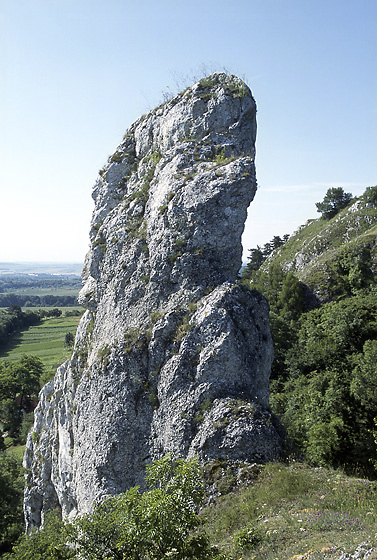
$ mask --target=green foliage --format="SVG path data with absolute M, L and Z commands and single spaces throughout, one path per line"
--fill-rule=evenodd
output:
M 207 90 L 218 86 L 222 86 L 226 92 L 230 94 L 235 98 L 241 98 L 247 95 L 250 91 L 249 89 L 243 81 L 231 75 L 229 75 L 222 73 L 224 74 L 212 74 L 208 76 L 203 78 L 199 82 L 199 86 L 205 91 L 199 96 L 206 101 L 215 96 L 215 92 L 211 92 Z
M 64 346 L 65 334 L 70 330 L 75 333 L 80 316 L 73 316 L 71 317 L 55 317 L 47 318 L 35 325 L 30 326 L 27 330 L 22 331 L 12 338 L 11 344 L 8 345 L 0 352 L 0 356 L 13 363 L 19 361 L 23 355 L 35 355 L 39 357 L 44 365 L 45 371 L 42 375 L 41 382 L 42 385 L 49 381 L 56 372 L 56 368 L 64 362 L 69 356 L 72 351 Z
M 284 235 L 282 239 L 280 236 L 274 236 L 272 240 L 264 245 L 263 248 L 258 245 L 257 247 L 249 250 L 250 254 L 248 258 L 248 262 L 246 266 L 242 272 L 242 280 L 250 280 L 253 273 L 260 269 L 263 264 L 272 252 L 286 243 L 290 235 Z
M 233 154 L 229 156 L 226 156 L 225 152 L 225 148 L 222 148 L 221 151 L 215 154 L 213 160 L 215 164 L 212 169 L 216 169 L 220 167 L 224 166 L 233 161 L 236 159 L 236 156 Z
M 123 154 L 117 151 L 111 156 L 110 161 L 112 163 L 120 163 L 123 159 Z
M 350 471 L 360 468 L 365 472 L 372 473 L 373 421 L 377 416 L 377 405 L 375 385 L 377 373 L 375 366 L 377 355 L 377 302 L 373 275 L 372 244 L 362 243 L 339 248 L 327 266 L 327 292 L 335 301 L 314 309 L 308 309 L 303 285 L 293 273 L 284 273 L 279 264 L 279 259 L 273 259 L 268 268 L 251 265 L 249 287 L 261 291 L 266 297 L 270 305 L 270 323 L 274 344 L 275 356 L 271 373 L 271 402 L 273 409 L 281 418 L 291 439 L 310 461 L 318 465 L 342 466 Z M 256 260 L 261 259 L 262 250 L 252 253 Z
M 360 403 L 368 420 L 368 426 L 370 426 L 372 416 L 374 423 L 377 416 L 377 340 L 367 340 L 364 344 L 362 352 L 354 356 L 353 361 L 354 365 L 350 387 L 351 394 L 355 398 L 356 402 Z M 372 455 L 371 460 L 377 470 L 377 459 Z
M 284 269 L 289 269 L 314 292 L 320 296 L 321 301 L 351 295 L 358 289 L 361 281 L 364 289 L 371 284 L 371 278 L 375 271 L 377 260 L 377 247 L 375 243 L 377 232 L 377 213 L 376 206 L 366 202 L 364 194 L 356 200 L 351 209 L 347 207 L 340 211 L 334 219 L 328 220 L 320 219 L 310 220 L 296 231 L 284 244 L 279 251 L 274 252 L 268 260 L 268 264 L 277 263 Z M 350 261 L 344 269 L 338 258 L 339 254 L 343 261 L 346 252 L 348 255 L 346 260 Z M 365 276 L 365 267 L 369 267 L 369 277 Z M 338 277 L 339 273 L 343 278 L 341 283 Z M 267 267 L 263 264 L 262 269 Z
M 336 215 L 340 210 L 344 208 L 349 204 L 352 199 L 352 193 L 345 193 L 341 187 L 332 187 L 334 188 L 329 188 L 322 202 L 316 203 L 317 211 L 321 213 L 324 219 L 330 219 Z
M 14 560 L 67 560 L 77 558 L 76 550 L 68 545 L 70 533 L 69 526 L 62 522 L 57 512 L 51 512 L 46 515 L 43 530 L 35 529 L 28 535 L 22 535 L 13 550 L 13 553 L 8 557 Z
M 21 396 L 20 400 L 22 405 L 23 397 L 30 397 L 38 393 L 40 387 L 39 380 L 43 372 L 43 364 L 37 356 L 25 355 L 16 363 L 4 364 L 0 363 L 0 399 L 5 398 L 15 398 L 17 394 Z
M 196 416 L 195 417 L 195 421 L 198 423 L 202 422 L 204 418 L 205 413 L 210 410 L 213 404 L 213 400 L 209 398 L 208 398 L 203 402 L 202 402 L 200 406 L 200 410 Z
M 173 342 L 179 345 L 184 337 L 188 334 L 192 327 L 191 320 L 192 317 L 196 311 L 197 307 L 196 302 L 189 302 L 187 306 L 181 310 L 182 315 L 177 325 L 173 335 Z
M 147 333 L 143 333 L 142 329 L 136 328 L 130 328 L 125 331 L 124 336 L 124 343 L 123 352 L 127 354 L 133 351 L 133 349 L 142 347 L 144 343 L 144 339 L 143 334 L 149 335 Z
M 5 345 L 14 335 L 22 329 L 40 323 L 41 319 L 40 314 L 29 311 L 23 312 L 18 305 L 12 305 L 6 310 L 0 310 L 0 347 Z
M 328 292 L 332 300 L 333 299 L 356 294 L 361 290 L 371 287 L 374 283 L 374 276 L 372 270 L 371 248 L 366 244 L 354 246 L 347 246 L 339 250 L 334 260 L 328 264 L 329 287 Z
M 166 196 L 165 203 L 160 206 L 159 209 L 159 214 L 162 215 L 168 207 L 170 201 L 174 198 L 175 194 L 175 192 L 174 191 L 170 191 L 168 195 Z
M 362 294 L 334 303 L 326 304 L 301 316 L 296 327 L 296 336 L 291 347 L 286 353 L 284 374 L 286 381 L 274 385 L 276 392 L 271 395 L 271 402 L 275 411 L 281 418 L 294 442 L 314 464 L 322 465 L 343 466 L 347 469 L 363 468 L 365 472 L 371 472 L 371 459 L 373 419 L 377 416 L 377 394 L 375 388 L 377 346 L 377 299 L 375 293 Z
M 12 545 L 21 534 L 23 530 L 23 509 L 22 505 L 23 499 L 23 476 L 22 461 L 17 459 L 14 455 L 5 453 L 4 451 L 0 451 L 0 554 L 4 552 L 10 551 Z
M 372 187 L 367 187 L 363 195 L 363 197 L 366 203 L 375 206 L 377 203 L 377 185 Z
M 289 319 L 297 319 L 305 309 L 303 285 L 299 281 L 293 273 L 285 273 L 278 264 L 274 263 L 270 265 L 267 271 L 259 270 L 252 273 L 250 282 L 249 284 L 250 288 L 258 290 L 266 297 L 271 308 L 274 312 Z
M 107 344 L 105 344 L 98 349 L 97 356 L 98 354 L 99 361 L 103 370 L 107 370 L 106 369 L 110 361 L 111 348 L 112 347 Z
M 75 305 L 78 293 L 81 288 L 81 281 L 79 276 L 69 276 L 38 273 L 36 270 L 33 275 L 17 274 L 1 275 L 0 280 L 0 307 L 5 308 L 13 305 L 31 307 L 71 306 Z
M 38 394 L 40 387 L 40 379 L 43 372 L 43 365 L 41 361 L 38 357 L 25 355 L 17 362 L 6 364 L 0 361 L 0 415 L 4 430 L 7 431 L 9 437 L 15 441 L 24 442 L 26 436 L 25 432 L 30 425 L 31 418 L 24 415 L 31 412 L 33 408 L 33 398 Z
M 304 310 L 304 294 L 302 285 L 293 273 L 290 272 L 285 275 L 282 281 L 281 290 L 278 296 L 277 302 L 277 306 L 280 311 L 280 315 L 291 318 L 296 319 L 299 317 Z
M 73 346 L 75 338 L 74 334 L 71 332 L 67 332 L 65 336 L 65 339 L 64 343 L 66 347 L 70 348 Z
M 137 486 L 122 495 L 108 498 L 96 506 L 92 515 L 80 516 L 71 527 L 71 539 L 83 560 L 115 559 L 156 560 L 168 557 L 179 559 L 195 559 L 216 558 L 217 552 L 209 544 L 204 534 L 197 532 L 201 522 L 196 510 L 204 498 L 204 487 L 197 459 L 173 462 L 168 455 L 147 467 L 146 481 L 149 489 L 142 494 Z
M 248 258 L 248 262 L 245 268 L 242 272 L 242 280 L 250 280 L 253 272 L 257 271 L 262 265 L 265 259 L 264 258 L 263 252 L 260 246 L 256 246 L 258 247 L 249 250 L 250 254 Z
M 21 426 L 19 431 L 19 435 L 18 439 L 21 446 L 25 444 L 26 444 L 27 438 L 28 435 L 34 423 L 34 413 L 35 412 L 32 411 L 28 412 L 24 412 L 22 418 Z
M 251 525 L 246 527 L 235 533 L 234 538 L 235 544 L 237 548 L 246 551 L 253 549 L 257 545 L 263 541 L 264 535 L 261 530 Z
M 354 550 L 359 543 L 377 532 L 376 482 L 346 477 L 342 472 L 323 468 L 311 469 L 307 465 L 294 462 L 290 464 L 272 463 L 265 465 L 236 465 L 232 472 L 237 473 L 238 489 L 222 495 L 198 513 L 198 506 L 202 505 L 204 494 L 202 474 L 196 460 L 172 462 L 168 456 L 148 467 L 148 489 L 143 495 L 137 487 L 116 497 L 107 498 L 95 507 L 93 513 L 81 516 L 73 522 L 62 523 L 55 513 L 48 514 L 43 529 L 22 537 L 8 558 L 18 560 L 62 560 L 79 557 L 83 560 L 137 559 L 142 560 L 173 558 L 177 560 L 200 559 L 249 559 L 254 557 L 263 559 L 288 558 L 312 550 L 315 557 L 323 557 L 321 551 L 329 542 L 336 543 L 339 551 L 345 548 Z M 229 468 L 226 463 L 217 461 L 212 464 L 216 474 L 221 471 L 228 477 Z M 216 480 L 221 485 L 223 476 Z M 369 537 L 374 546 L 374 537 Z
M 16 560 L 62 560 L 79 557 L 83 560 L 122 560 L 161 560 L 168 557 L 180 560 L 220 559 L 221 557 L 216 548 L 210 545 L 207 536 L 198 528 L 203 524 L 197 510 L 204 499 L 205 489 L 200 468 L 197 459 L 173 461 L 169 455 L 148 466 L 146 476 L 148 490 L 142 493 L 138 487 L 131 488 L 126 493 L 104 499 L 94 507 L 93 513 L 80 516 L 72 522 L 63 523 L 55 512 L 48 514 L 42 530 L 35 530 L 28 536 L 22 536 L 10 557 Z

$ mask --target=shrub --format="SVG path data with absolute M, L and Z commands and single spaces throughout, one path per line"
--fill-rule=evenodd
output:
M 254 548 L 257 545 L 263 540 L 263 536 L 260 530 L 253 526 L 248 526 L 234 534 L 235 546 L 243 551 Z

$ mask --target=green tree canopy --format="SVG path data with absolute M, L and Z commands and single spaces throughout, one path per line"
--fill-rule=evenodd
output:
M 316 203 L 317 211 L 321 213 L 324 219 L 330 219 L 336 215 L 339 211 L 347 206 L 352 199 L 352 193 L 345 193 L 341 187 L 333 187 L 329 188 L 322 202 Z
M 73 333 L 71 332 L 67 332 L 65 336 L 65 343 L 64 343 L 66 347 L 70 348 L 73 346 L 75 338 Z
M 285 354 L 285 382 L 273 383 L 278 391 L 270 396 L 274 411 L 280 416 L 292 440 L 305 454 L 307 458 L 317 464 L 346 467 L 351 469 L 362 465 L 366 471 L 371 471 L 370 459 L 374 456 L 372 432 L 377 414 L 376 369 L 377 347 L 377 301 L 375 292 L 371 292 L 327 304 L 301 315 L 297 323 L 297 331 L 292 346 Z
M 8 363 L 0 362 L 0 416 L 5 429 L 10 437 L 18 438 L 21 429 L 24 413 L 32 411 L 33 407 L 32 398 L 38 394 L 40 387 L 40 378 L 44 369 L 42 361 L 36 356 L 28 355 L 24 355 L 19 361 L 12 363 Z
M 22 532 L 23 528 L 23 511 L 22 504 L 24 483 L 21 462 L 16 459 L 13 455 L 1 451 L 0 454 L 0 554 L 10 550 L 12 545 Z
M 195 532 L 201 523 L 197 510 L 204 497 L 204 488 L 199 465 L 196 459 L 174 462 L 168 455 L 147 467 L 146 481 L 149 489 L 142 494 L 137 486 L 122 495 L 109 498 L 97 505 L 92 516 L 83 516 L 74 523 L 72 533 L 73 540 L 83 560 L 114 560 L 126 558 L 130 560 L 152 559 L 159 560 L 167 557 L 177 559 L 196 559 L 215 558 L 218 552 L 210 546 L 205 535 Z

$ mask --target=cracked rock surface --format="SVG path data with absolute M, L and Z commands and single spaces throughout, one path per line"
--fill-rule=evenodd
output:
M 215 73 L 136 121 L 99 174 L 92 193 L 95 203 L 90 232 L 90 250 L 85 261 L 80 302 L 86 309 L 78 327 L 73 354 L 57 371 L 55 378 L 42 389 L 33 429 L 28 439 L 25 459 L 28 475 L 25 496 L 25 515 L 28 528 L 40 524 L 47 509 L 59 506 L 64 517 L 90 511 L 93 501 L 143 483 L 146 463 L 169 452 L 176 457 L 198 456 L 202 462 L 220 458 L 235 462 L 262 462 L 276 457 L 281 449 L 281 437 L 275 420 L 269 411 L 269 376 L 273 353 L 266 302 L 262 296 L 236 283 L 242 255 L 241 239 L 248 207 L 256 191 L 255 165 L 256 106 L 249 88 L 235 76 Z

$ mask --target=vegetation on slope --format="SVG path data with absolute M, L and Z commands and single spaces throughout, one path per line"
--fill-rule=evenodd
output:
M 322 217 L 316 220 L 310 220 L 265 259 L 261 267 L 266 271 L 271 264 L 276 264 L 285 271 L 291 271 L 315 293 L 321 301 L 327 301 L 343 295 L 338 283 L 338 274 L 343 278 L 348 277 L 348 296 L 369 281 L 365 276 L 366 271 L 374 271 L 377 265 L 377 246 L 376 242 L 377 228 L 377 187 L 368 187 L 362 196 L 351 200 L 345 208 L 341 209 L 331 218 Z
M 0 357 L 9 362 L 17 361 L 25 354 L 35 355 L 40 358 L 44 366 L 46 374 L 43 378 L 43 384 L 51 379 L 55 373 L 58 366 L 62 364 L 69 356 L 71 352 L 70 345 L 66 343 L 67 335 L 74 336 L 82 311 L 78 307 L 71 311 L 66 310 L 64 315 L 54 316 L 49 315 L 43 319 L 37 324 L 15 333 L 6 346 L 0 346 Z
M 24 531 L 23 504 L 24 473 L 22 467 L 22 461 L 27 435 L 33 423 L 33 413 L 41 386 L 51 379 L 57 368 L 67 357 L 70 351 L 67 342 L 72 342 L 81 313 L 78 307 L 70 310 L 65 307 L 65 318 L 60 309 L 41 310 L 25 313 L 16 305 L 7 310 L 0 311 L 1 324 L 8 325 L 8 330 L 11 335 L 9 343 L 1 348 L 3 358 L 0 362 L 0 554 L 9 551 L 14 543 Z M 30 315 L 35 318 L 37 324 L 30 326 Z
M 163 547 L 155 546 L 164 533 L 157 519 L 150 524 L 139 509 L 140 495 L 136 488 L 99 506 L 93 517 L 83 516 L 73 528 L 52 515 L 43 530 L 22 538 L 9 558 L 71 558 L 73 553 L 66 545 L 70 538 L 79 548 L 83 558 L 215 558 L 272 560 L 299 557 L 311 560 L 339 557 L 343 551 L 353 551 L 362 541 L 376 546 L 377 522 L 376 487 L 377 441 L 377 290 L 376 281 L 377 186 L 366 190 L 362 197 L 349 201 L 335 213 L 310 222 L 289 238 L 274 238 L 269 246 L 251 254 L 252 266 L 247 267 L 242 281 L 266 295 L 271 308 L 270 319 L 275 348 L 275 356 L 271 379 L 271 406 L 281 419 L 294 446 L 294 460 L 262 466 L 233 465 L 217 462 L 205 466 L 204 475 L 210 494 L 209 504 L 201 506 L 200 516 L 195 517 L 200 501 L 193 500 L 185 519 L 185 509 L 174 509 L 169 493 L 159 502 L 158 484 L 148 495 L 150 512 L 169 511 L 169 545 Z M 17 509 L 18 470 L 13 478 L 6 475 L 9 470 L 5 459 L 0 465 L 0 486 L 3 475 Z M 5 533 L 7 541 L 1 550 L 8 551 L 17 533 Z M 201 489 L 201 483 L 196 473 L 196 488 Z
M 147 475 L 149 490 L 142 495 L 136 486 L 123 494 L 106 499 L 95 507 L 93 514 L 85 514 L 72 521 L 61 522 L 57 512 L 51 512 L 42 530 L 33 531 L 29 537 L 22 536 L 14 548 L 5 558 L 17 560 L 63 560 L 79 556 L 84 560 L 158 560 L 168 558 L 180 560 L 231 559 L 286 560 L 296 558 L 311 560 L 337 558 L 345 551 L 354 551 L 360 543 L 367 543 L 365 549 L 376 545 L 377 518 L 376 482 L 349 477 L 338 471 L 322 468 L 313 469 L 302 463 L 273 463 L 262 466 L 237 465 L 231 468 L 218 462 L 211 463 L 201 472 L 195 459 L 185 462 L 172 463 L 170 457 L 166 456 L 150 466 Z M 202 505 L 208 498 L 203 490 L 205 481 L 211 489 L 211 505 Z
M 313 465 L 343 467 L 349 472 L 361 471 L 369 476 L 375 476 L 374 464 L 375 448 L 372 435 L 377 414 L 377 396 L 375 388 L 377 376 L 377 292 L 375 276 L 376 258 L 377 186 L 366 190 L 363 196 L 350 202 L 346 208 L 340 208 L 334 216 L 323 217 L 306 225 L 271 254 L 259 268 L 245 269 L 244 282 L 263 293 L 270 303 L 270 321 L 275 350 L 271 379 L 271 405 L 285 426 L 290 439 Z M 320 301 L 325 296 L 326 304 Z

